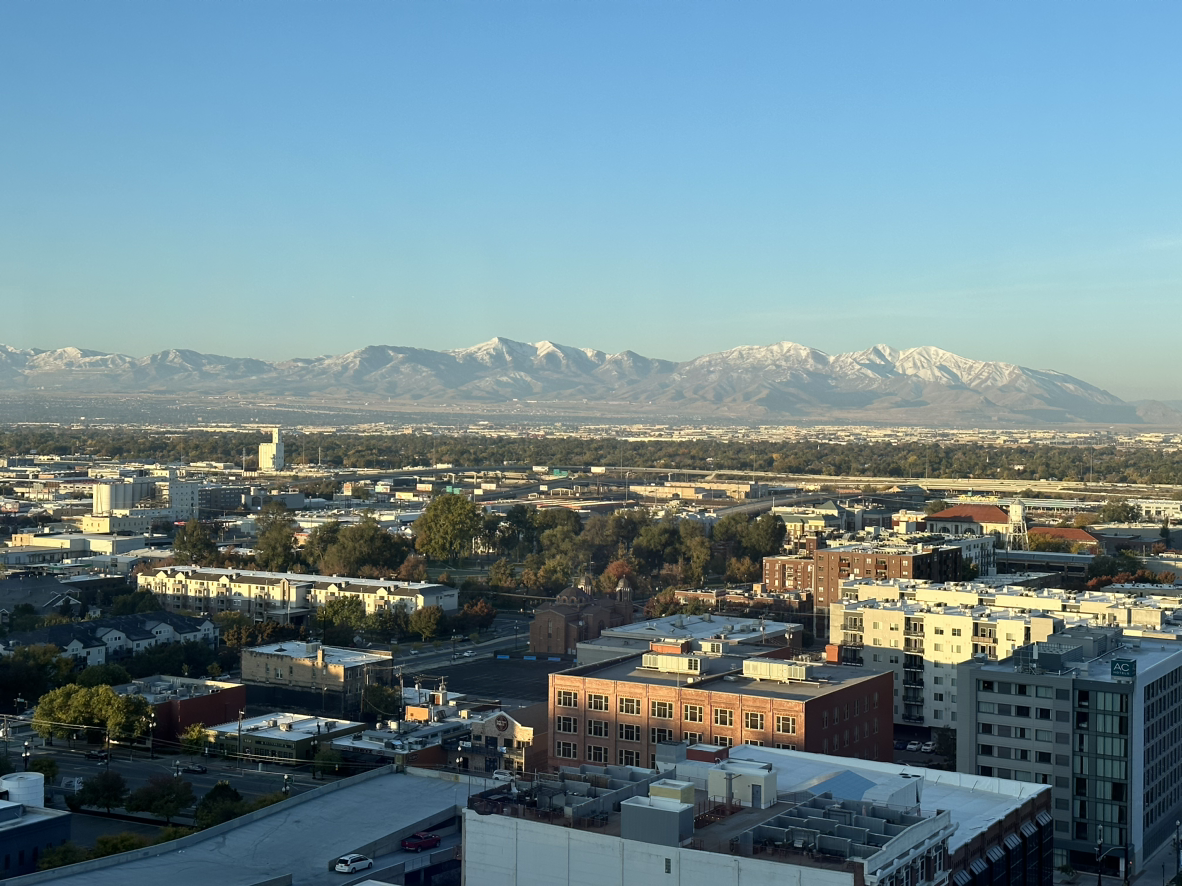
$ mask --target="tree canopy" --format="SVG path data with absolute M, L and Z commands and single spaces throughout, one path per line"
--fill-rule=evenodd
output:
M 413 525 L 416 548 L 431 560 L 454 562 L 463 557 L 470 551 L 472 542 L 483 525 L 480 508 L 463 496 L 444 493 L 434 498 Z

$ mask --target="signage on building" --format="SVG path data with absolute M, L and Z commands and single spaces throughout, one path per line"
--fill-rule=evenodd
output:
M 1113 659 L 1111 663 L 1111 676 L 1115 678 L 1124 678 L 1131 679 L 1136 677 L 1136 660 Z
M 496 728 L 499 732 L 505 732 L 509 727 L 509 722 L 507 716 L 501 715 L 495 719 L 494 724 Z

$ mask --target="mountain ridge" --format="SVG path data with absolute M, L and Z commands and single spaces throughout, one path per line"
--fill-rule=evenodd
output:
M 83 394 L 239 394 L 244 396 L 349 397 L 379 396 L 398 403 L 506 406 L 523 402 L 560 404 L 577 401 L 609 405 L 621 415 L 715 416 L 753 420 L 800 419 L 871 420 L 903 424 L 933 423 L 1028 424 L 1067 423 L 1182 424 L 1182 414 L 1164 402 L 1138 406 L 1085 381 L 1054 370 L 1034 369 L 1007 362 L 974 360 L 934 346 L 898 349 L 886 344 L 834 355 L 791 341 L 737 347 L 678 362 L 647 357 L 628 350 L 614 354 L 547 341 L 528 343 L 498 337 L 471 347 L 440 351 L 399 345 L 371 345 L 341 354 L 294 358 L 275 362 L 171 349 L 140 357 L 77 348 L 21 349 L 0 344 L 0 393 L 43 391 Z

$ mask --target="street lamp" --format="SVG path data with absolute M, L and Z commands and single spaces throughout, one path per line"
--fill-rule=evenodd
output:
M 1102 881 L 1103 837 L 1103 826 L 1097 826 L 1097 844 L 1096 849 L 1097 871 L 1097 886 L 1102 886 Z
M 22 754 L 24 771 L 28 772 L 31 754 L 30 743 L 27 739 L 24 743 L 23 752 Z

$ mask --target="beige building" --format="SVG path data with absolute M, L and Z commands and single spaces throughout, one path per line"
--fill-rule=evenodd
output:
M 523 772 L 543 771 L 547 770 L 549 717 L 547 703 L 540 703 L 510 711 L 496 711 L 473 718 L 470 741 L 461 743 L 457 753 L 459 769 L 477 772 L 491 772 L 501 769 Z
M 285 573 L 176 566 L 149 569 L 138 577 L 138 588 L 153 592 L 167 609 L 215 613 L 231 611 L 240 612 L 256 621 L 301 622 L 313 610 L 334 599 L 355 596 L 361 600 L 368 615 L 399 606 L 411 612 L 427 606 L 439 606 L 446 612 L 458 608 L 458 591 L 440 584 Z
M 325 646 L 317 642 L 286 641 L 269 645 L 244 649 L 242 653 L 241 678 L 248 687 L 248 698 L 254 703 L 280 702 L 349 713 L 360 713 L 365 685 L 389 685 L 391 680 L 391 659 L 389 654 L 377 654 L 349 648 Z
M 259 444 L 258 454 L 259 472 L 275 472 L 280 471 L 284 468 L 285 462 L 284 444 L 283 443 L 281 429 L 275 428 L 272 433 L 272 442 Z

